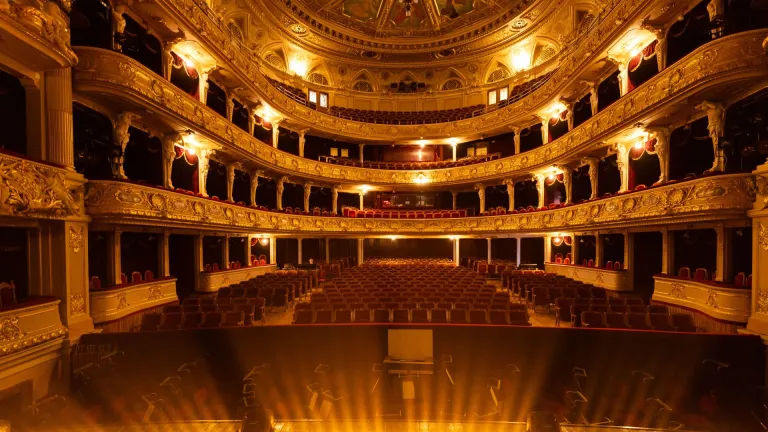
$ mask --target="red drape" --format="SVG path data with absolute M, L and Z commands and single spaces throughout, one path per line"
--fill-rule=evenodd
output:
M 184 67 L 187 74 L 190 78 L 195 79 L 199 77 L 197 70 L 192 66 L 187 64 L 182 58 L 172 51 L 171 52 L 172 57 L 173 61 L 172 64 L 174 68 L 178 69 Z
M 561 173 L 554 176 L 550 179 L 548 176 L 545 180 L 545 186 L 550 186 L 557 182 L 563 183 L 564 179 L 564 175 Z
M 630 60 L 628 66 L 628 72 L 634 72 L 639 67 L 643 60 L 646 60 L 656 56 L 656 48 L 658 44 L 658 40 L 655 40 L 647 46 L 637 55 Z M 635 83 L 633 83 L 631 78 L 627 74 L 628 78 L 628 84 L 627 82 L 628 91 L 632 91 L 636 87 Z

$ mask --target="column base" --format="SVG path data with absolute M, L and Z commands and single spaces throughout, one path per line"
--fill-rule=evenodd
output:
M 87 315 L 80 316 L 71 318 L 68 327 L 68 334 L 67 339 L 70 343 L 75 344 L 77 343 L 82 335 L 95 332 L 96 330 L 92 318 Z
M 768 317 L 762 317 L 753 315 L 749 317 L 746 329 L 738 331 L 741 333 L 758 335 L 765 340 L 768 340 Z

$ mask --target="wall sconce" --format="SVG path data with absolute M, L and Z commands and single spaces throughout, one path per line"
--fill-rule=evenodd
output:
M 555 246 L 559 246 L 562 245 L 564 240 L 563 239 L 561 236 L 558 235 L 552 238 L 552 242 Z

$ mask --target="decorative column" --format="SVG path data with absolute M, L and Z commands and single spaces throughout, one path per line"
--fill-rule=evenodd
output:
M 578 240 L 576 234 L 577 233 L 572 233 L 571 236 L 572 241 L 571 248 L 571 264 L 577 264 L 579 259 L 578 248 Z
M 278 148 L 279 130 L 279 126 L 282 121 L 283 120 L 276 120 L 272 122 L 271 121 L 272 127 L 272 142 L 273 148 Z
M 521 128 L 517 127 L 511 127 L 512 130 L 514 134 L 513 138 L 514 146 L 514 154 L 520 154 L 521 152 L 521 138 L 520 134 L 521 132 Z
M 163 181 L 162 186 L 167 189 L 174 189 L 172 182 L 172 173 L 173 163 L 176 157 L 175 148 L 175 144 L 178 140 L 178 133 L 172 133 L 163 135 L 162 144 L 163 168 L 162 176 L 163 174 Z
M 732 245 L 730 233 L 731 233 L 730 229 L 725 228 L 724 223 L 719 221 L 715 229 L 716 233 L 717 243 L 716 268 L 714 278 L 715 281 L 722 282 L 726 282 L 730 276 L 732 267 L 731 254 Z
M 623 265 L 625 270 L 630 271 L 630 272 L 634 270 L 634 241 L 635 237 L 634 233 L 632 233 L 625 231 L 624 234 L 624 256 L 622 265 Z
M 652 135 L 656 142 L 654 151 L 658 158 L 660 169 L 660 176 L 658 181 L 654 185 L 666 183 L 669 179 L 669 139 L 671 132 L 669 127 L 650 127 L 645 129 Z
M 751 315 L 748 322 L 747 330 L 763 335 L 763 337 L 768 336 L 768 163 L 759 166 L 753 172 L 756 176 L 756 199 L 752 210 L 747 213 L 752 219 L 753 234 L 752 279 L 752 300 Z M 763 47 L 768 48 L 768 41 L 764 41 Z
M 457 161 L 457 144 L 453 144 L 451 145 L 452 149 L 452 161 L 455 162 Z
M 538 195 L 538 207 L 540 208 L 545 206 L 545 183 L 546 175 L 542 174 L 537 174 L 533 176 L 532 180 L 536 182 L 536 184 Z
M 230 92 L 226 92 L 226 102 L 225 100 L 226 108 L 226 119 L 231 122 L 233 117 L 234 107 L 234 103 L 233 94 Z
M 484 213 L 485 211 L 485 185 L 481 183 L 474 184 L 474 188 L 477 192 L 479 197 L 480 203 L 480 214 Z
M 540 116 L 541 124 L 542 126 L 541 130 L 542 138 L 542 142 L 545 146 L 549 141 L 549 118 Z
M 172 71 L 173 65 L 173 57 L 171 54 L 172 48 L 176 41 L 165 41 L 163 45 L 162 59 L 161 59 L 163 66 L 163 78 L 170 82 L 171 78 Z
M 235 174 L 235 170 L 236 164 L 231 162 L 226 165 L 227 183 L 227 201 L 234 202 L 233 194 L 233 190 Z
M 205 263 L 204 262 L 203 253 L 204 235 L 201 233 L 194 237 L 194 257 L 195 279 L 195 290 L 200 290 L 201 284 L 201 272 L 203 272 Z
M 108 239 L 110 242 L 107 254 L 107 258 L 110 264 L 108 267 L 108 278 L 112 285 L 118 285 L 122 284 L 121 276 L 122 270 L 121 266 L 122 262 L 121 251 L 121 236 L 122 232 L 118 229 L 111 233 Z
M 127 23 L 123 15 L 125 12 L 125 4 L 116 4 L 113 8 L 111 13 L 112 15 L 112 33 L 113 37 L 112 42 L 113 50 L 120 51 L 122 47 L 118 41 L 119 36 L 123 35 Z
M 603 253 L 604 245 L 603 240 L 600 235 L 599 232 L 595 232 L 595 240 L 596 238 L 595 247 L 595 267 L 601 268 L 604 265 L 603 260 Z
M 246 235 L 244 239 L 244 253 L 245 261 L 244 265 L 249 266 L 253 265 L 252 264 L 252 259 L 253 261 L 251 246 L 250 241 L 251 243 L 251 237 L 250 235 Z
M 72 75 L 70 67 L 45 72 L 44 88 L 45 94 L 46 124 L 47 134 L 46 138 L 47 148 L 47 161 L 66 167 L 69 171 L 74 171 L 73 107 L 72 88 Z
M 303 263 L 303 250 L 302 248 L 303 244 L 303 239 L 301 238 L 297 238 L 297 245 L 298 243 L 297 252 L 297 259 L 298 265 L 304 264 Z
M 330 262 L 330 238 L 325 238 L 325 260 L 326 264 L 329 264 Z
M 457 200 L 458 192 L 456 191 L 451 191 L 452 197 L 452 210 L 457 210 Z
M 662 273 L 665 274 L 674 276 L 675 268 L 675 262 L 674 258 L 675 252 L 675 240 L 674 231 L 669 231 L 666 227 L 661 230 L 662 238 Z
M 364 150 L 365 144 L 359 144 L 359 160 L 362 164 L 364 161 Z
M 116 178 L 125 180 L 127 178 L 124 172 L 124 166 L 123 168 L 125 150 L 130 138 L 129 129 L 133 121 L 139 119 L 140 116 L 131 112 L 123 112 L 118 114 L 116 119 L 113 123 L 113 137 L 116 145 L 120 147 L 120 154 L 115 159 L 113 156 L 112 173 Z M 49 126 L 49 144 L 51 139 L 50 137 L 52 129 Z M 71 136 L 72 132 L 70 129 L 69 133 Z
M 331 195 L 332 200 L 331 207 L 331 214 L 338 214 L 338 203 L 339 185 L 333 185 L 331 189 L 332 197 Z
M 492 260 L 492 238 L 488 237 L 490 238 L 487 238 L 487 263 L 490 264 L 491 264 Z
M 249 173 L 250 181 L 250 205 L 255 207 L 257 204 L 257 193 L 258 183 L 259 177 L 263 176 L 263 170 L 254 170 Z
M 656 36 L 657 41 L 655 49 L 658 71 L 660 72 L 664 70 L 666 66 L 666 54 L 667 46 L 668 28 L 649 24 L 644 24 L 641 28 L 650 32 Z
M 170 276 L 169 251 L 169 246 L 170 234 L 167 230 L 158 235 L 158 273 L 157 277 L 161 278 Z
M 364 262 L 364 238 L 358 238 L 357 241 L 357 265 L 362 265 Z
M 207 149 L 200 149 L 197 151 L 198 159 L 198 192 L 205 197 L 208 197 L 207 190 L 207 176 L 209 169 L 209 159 L 211 151 Z
M 631 146 L 623 143 L 618 143 L 614 146 L 617 152 L 617 163 L 620 174 L 621 183 L 619 192 L 625 192 L 629 190 L 629 153 Z
M 516 266 L 519 268 L 521 264 L 521 244 L 522 238 L 517 236 L 516 241 Z
M 256 123 L 255 116 L 255 112 L 252 108 L 248 108 L 248 131 L 250 136 L 254 136 L 254 134 Z
M 573 130 L 574 124 L 573 126 L 574 120 L 574 102 L 569 102 L 566 107 L 567 111 L 567 115 L 566 119 L 568 124 L 568 131 L 569 131 Z
M 593 82 L 588 83 L 589 87 L 590 103 L 592 116 L 596 116 L 599 111 L 599 105 L 597 85 Z
M 619 73 L 618 78 L 620 91 L 620 95 L 622 97 L 628 93 L 628 70 L 627 63 L 626 59 L 615 57 L 610 56 L 606 59 L 613 63 L 617 66 Z
M 573 200 L 572 199 L 572 174 L 573 170 L 566 166 L 559 166 L 558 168 L 562 171 L 563 177 L 563 181 L 566 193 L 566 199 L 565 204 L 572 204 Z
M 217 67 L 213 67 L 205 71 L 200 71 L 199 76 L 198 84 L 199 88 L 198 89 L 199 99 L 203 104 L 207 104 L 207 95 L 209 87 L 209 74 L 214 71 Z
M 222 269 L 230 269 L 229 248 L 229 243 L 230 237 L 229 233 L 224 235 L 222 244 L 223 244 L 221 251 Z
M 360 210 L 364 210 L 364 197 L 365 193 L 363 192 L 359 192 L 359 208 Z
M 583 157 L 582 160 L 582 164 L 589 166 L 589 175 L 591 188 L 591 192 L 590 199 L 592 200 L 597 198 L 598 192 L 598 182 L 599 164 L 600 160 L 595 157 Z
M 505 179 L 503 182 L 504 185 L 506 185 L 506 189 L 508 196 L 508 209 L 511 213 L 515 208 L 515 201 L 514 197 L 515 193 L 514 187 L 515 185 L 513 179 Z
M 719 145 L 719 140 L 723 135 L 725 123 L 725 118 L 726 112 L 724 106 L 719 102 L 704 101 L 695 108 L 706 111 L 708 122 L 708 131 L 712 142 L 714 155 L 714 160 L 712 168 L 706 172 L 723 172 L 725 169 L 725 156 L 723 151 Z
M 460 240 L 459 238 L 455 238 L 453 247 L 454 266 L 457 267 L 460 265 Z
M 279 210 L 283 210 L 282 200 L 282 196 L 284 191 L 284 184 L 287 180 L 287 176 L 283 176 L 276 179 L 277 209 Z
M 270 259 L 269 263 L 276 266 L 277 264 L 277 237 L 273 236 L 269 238 L 270 242 L 270 246 L 269 253 Z
M 304 185 L 304 193 L 303 197 L 304 199 L 304 211 L 306 212 L 310 212 L 310 200 L 312 184 L 314 184 L 310 181 L 307 181 Z
M 548 234 L 544 236 L 544 261 L 545 263 L 553 261 L 551 260 L 552 254 L 552 250 L 551 248 L 552 242 L 551 238 L 549 234 Z
M 306 133 L 310 130 L 308 128 L 299 131 L 299 138 L 298 142 L 299 150 L 299 155 L 300 157 L 304 157 L 305 151 Z
M 88 257 L 88 226 L 87 219 L 73 218 L 68 220 L 59 222 L 44 223 L 42 229 L 45 252 L 43 257 L 44 271 L 44 285 L 50 286 L 52 295 L 60 299 L 59 311 L 62 322 L 69 330 L 68 340 L 75 342 L 82 334 L 92 332 L 94 328 L 90 313 Z

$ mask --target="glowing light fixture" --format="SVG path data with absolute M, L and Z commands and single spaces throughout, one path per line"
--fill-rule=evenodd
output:
M 563 237 L 558 234 L 554 237 L 552 239 L 553 244 L 556 246 L 560 246 L 563 242 Z
M 427 179 L 425 175 L 423 173 L 419 173 L 414 180 L 415 183 L 418 184 L 423 184 L 427 183 Z
M 262 238 L 259 238 L 259 243 L 263 246 L 267 246 L 269 243 L 269 238 L 264 237 L 260 237 Z
M 191 155 L 195 155 L 196 153 L 196 152 L 195 148 L 190 146 L 186 148 L 187 153 Z
M 459 139 L 457 138 L 449 138 L 448 142 L 449 142 L 450 145 L 454 146 L 454 147 L 458 145 L 459 141 Z
M 298 56 L 292 58 L 289 62 L 288 66 L 290 71 L 297 75 L 302 77 L 306 76 L 309 67 L 308 62 L 304 59 Z
M 367 185 L 362 185 L 360 188 L 363 194 L 366 194 L 370 189 L 371 188 Z
M 642 149 L 643 147 L 644 146 L 642 141 L 638 141 L 634 144 L 634 148 L 638 150 Z
M 395 241 L 397 240 L 397 236 L 391 235 L 393 236 L 389 236 L 389 238 L 391 241 Z
M 550 174 L 548 177 L 549 180 L 554 180 L 555 176 L 554 174 Z
M 531 62 L 532 58 L 530 49 L 527 42 L 525 42 L 512 49 L 510 52 L 510 62 L 514 70 L 517 72 L 523 71 L 529 69 L 531 66 Z

